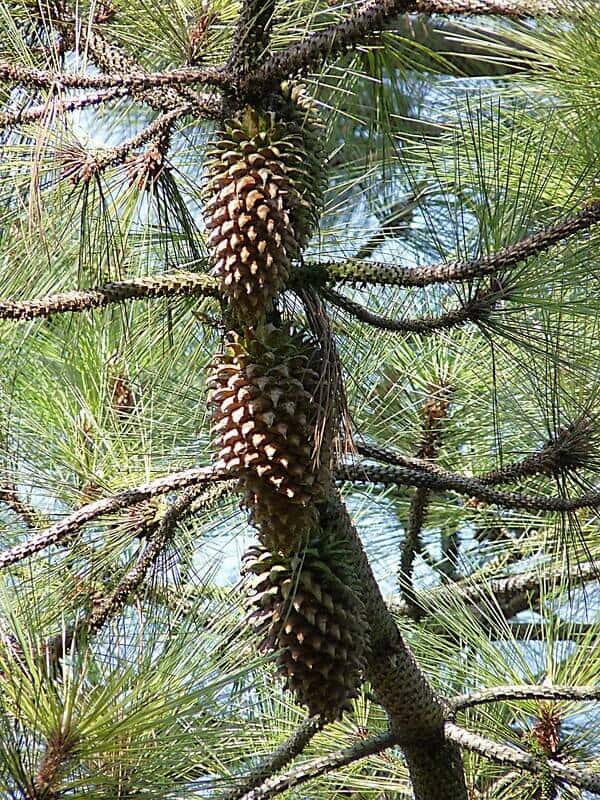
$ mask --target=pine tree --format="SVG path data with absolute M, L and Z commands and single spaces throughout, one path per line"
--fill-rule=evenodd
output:
M 452 800 L 581 797 L 600 794 L 597 627 L 600 348 L 598 342 L 600 7 L 597 2 L 558 4 L 544 0 L 292 0 L 178 0 L 72 3 L 68 0 L 0 0 L 1 204 L 0 552 L 0 791 L 8 799 L 203 797 L 242 800 L 287 796 Z

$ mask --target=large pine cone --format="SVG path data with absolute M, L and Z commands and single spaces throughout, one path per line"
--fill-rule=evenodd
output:
M 319 502 L 329 482 L 331 452 L 327 442 L 322 443 L 318 453 L 315 444 L 316 425 L 322 412 L 317 398 L 320 375 L 320 350 L 307 337 L 288 328 L 277 329 L 270 324 L 242 337 L 235 333 L 228 334 L 224 353 L 216 361 L 211 379 L 209 400 L 215 407 L 214 435 L 219 452 L 218 466 L 240 477 L 245 503 L 264 543 L 289 552 L 295 549 L 300 541 L 316 524 L 315 502 Z
M 299 702 L 307 706 L 311 715 L 318 714 L 328 720 L 336 719 L 348 708 L 361 683 L 367 637 L 367 624 L 363 603 L 353 589 L 352 576 L 346 566 L 344 555 L 322 536 L 312 540 L 308 547 L 295 556 L 287 556 L 259 547 L 252 547 L 245 556 L 243 571 L 248 589 L 251 623 L 262 635 L 261 650 L 278 650 L 278 669 L 290 690 L 294 691 Z
M 277 111 L 260 112 L 248 107 L 228 122 L 208 156 L 208 181 L 206 191 L 206 225 L 210 232 L 209 244 L 223 291 L 230 299 L 233 313 L 243 324 L 252 325 L 261 319 L 270 301 L 287 285 L 292 259 L 296 258 L 314 228 L 320 212 L 324 171 L 319 157 L 320 146 L 307 101 L 298 88 L 286 87 Z

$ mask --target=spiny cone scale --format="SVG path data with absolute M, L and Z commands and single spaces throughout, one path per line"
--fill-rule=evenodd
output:
M 314 503 L 321 499 L 329 481 L 330 447 L 323 445 L 317 461 L 314 457 L 315 429 L 320 410 L 316 396 L 320 375 L 320 351 L 308 337 L 287 327 L 278 329 L 271 325 L 264 325 L 243 336 L 233 332 L 228 334 L 223 354 L 215 362 L 209 384 L 209 400 L 215 408 L 213 430 L 219 453 L 218 466 L 239 477 L 246 507 L 264 542 L 286 551 L 292 551 L 317 522 Z
M 350 705 L 350 700 L 357 695 L 363 669 L 367 632 L 365 612 L 361 601 L 351 587 L 351 577 L 346 573 L 343 557 L 322 538 L 315 537 L 299 555 L 286 556 L 262 547 L 252 547 L 245 556 L 243 570 L 246 580 L 250 610 L 249 620 L 262 637 L 260 648 L 266 651 L 277 650 L 278 670 L 288 688 L 294 692 L 299 702 L 307 706 L 311 715 L 318 714 L 328 720 L 337 719 Z
M 316 123 L 308 123 L 308 102 L 299 91 L 285 86 L 276 111 L 263 112 L 247 107 L 228 122 L 208 156 L 208 175 L 205 210 L 209 237 L 208 242 L 214 262 L 214 271 L 220 277 L 222 291 L 230 298 L 233 315 L 246 325 L 252 325 L 262 317 L 270 301 L 287 285 L 292 261 L 306 243 L 317 221 L 321 206 L 323 171 L 320 159 L 315 155 Z

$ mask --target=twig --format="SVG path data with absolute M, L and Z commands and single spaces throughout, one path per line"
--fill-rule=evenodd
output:
M 433 284 L 455 282 L 484 277 L 510 268 L 546 251 L 559 242 L 589 228 L 600 221 L 600 201 L 593 201 L 586 205 L 580 212 L 537 233 L 533 234 L 486 257 L 412 268 L 378 262 L 359 261 L 352 259 L 342 262 L 310 263 L 296 271 L 295 281 L 300 284 L 303 280 L 323 285 L 329 282 L 371 283 L 404 287 L 425 287 Z
M 408 230 L 420 201 L 427 192 L 422 183 L 407 197 L 393 204 L 383 220 L 381 220 L 378 228 L 359 249 L 353 256 L 353 260 L 361 261 L 369 258 L 380 245 L 388 239 L 395 238 L 401 229 Z
M 13 513 L 19 517 L 26 527 L 32 530 L 37 530 L 44 521 L 44 516 L 35 509 L 22 500 L 14 487 L 0 487 L 0 502 L 4 503 Z
M 135 278 L 110 283 L 91 289 L 60 293 L 33 300 L 16 301 L 0 300 L 0 319 L 11 320 L 30 320 L 36 318 L 46 318 L 55 313 L 73 312 L 78 313 L 131 299 L 136 299 L 196 295 L 218 298 L 220 294 L 217 279 L 204 274 L 187 272 L 176 272 L 163 275 Z
M 248 795 L 299 755 L 303 752 L 305 748 L 314 736 L 322 729 L 324 724 L 320 717 L 309 717 L 300 724 L 290 736 L 255 768 L 245 776 L 235 788 L 223 796 L 222 800 L 239 800 Z
M 522 509 L 533 512 L 539 511 L 560 513 L 586 508 L 597 508 L 600 504 L 600 491 L 596 490 L 574 497 L 566 497 L 530 495 L 514 492 L 493 490 L 476 479 L 438 469 L 435 473 L 421 468 L 410 468 L 399 466 L 389 466 L 357 464 L 355 465 L 343 465 L 338 468 L 336 476 L 338 480 L 359 483 L 376 483 L 386 485 L 399 485 L 421 487 L 437 491 L 453 491 L 459 494 L 511 509 Z
M 16 563 L 50 546 L 58 543 L 68 536 L 80 530 L 83 525 L 92 520 L 157 495 L 199 484 L 214 481 L 226 480 L 229 476 L 210 467 L 199 467 L 177 472 L 85 505 L 59 522 L 20 544 L 0 553 L 0 569 Z
M 163 112 L 185 106 L 196 116 L 217 117 L 222 113 L 223 104 L 221 98 L 214 95 L 197 93 L 192 90 L 182 87 L 169 87 L 165 88 L 153 88 L 142 92 L 138 95 L 138 99 Z M 85 44 L 95 63 L 103 73 L 129 74 L 134 73 L 147 74 L 146 70 L 125 50 L 107 39 L 99 30 L 89 30 L 86 35 Z
M 87 150 L 81 150 L 82 159 L 78 154 L 67 163 L 68 168 L 62 177 L 69 177 L 75 182 L 82 180 L 88 181 L 92 176 L 123 163 L 127 160 L 133 150 L 137 149 L 156 137 L 168 141 L 171 130 L 175 122 L 191 110 L 190 104 L 176 108 L 161 115 L 135 135 L 124 142 L 97 155 L 91 155 Z
M 456 696 L 448 701 L 453 714 L 462 710 L 486 703 L 514 700 L 531 700 L 535 699 L 550 700 L 593 701 L 600 700 L 600 686 L 548 686 L 526 685 L 509 685 L 488 688 L 475 692 Z
M 150 569 L 156 562 L 173 536 L 173 532 L 182 516 L 189 512 L 193 503 L 203 489 L 197 486 L 188 489 L 179 496 L 167 509 L 150 541 L 139 557 L 136 564 L 121 580 L 111 594 L 97 605 L 84 628 L 92 635 L 102 628 L 109 618 L 113 617 L 123 609 L 131 595 L 141 586 Z M 204 499 L 212 500 L 215 496 L 214 492 L 205 493 Z
M 557 434 L 541 448 L 523 459 L 508 464 L 501 468 L 477 476 L 478 480 L 489 485 L 500 485 L 517 481 L 523 478 L 538 475 L 555 475 L 562 471 L 573 471 L 585 467 L 594 453 L 594 426 L 589 418 L 581 417 L 559 430 Z
M 109 89 L 78 97 L 74 97 L 61 101 L 52 100 L 48 102 L 20 110 L 0 113 L 0 129 L 34 122 L 47 116 L 51 117 L 56 114 L 61 114 L 77 110 L 96 106 L 122 97 L 128 93 L 129 89 L 125 87 L 115 86 Z
M 73 731 L 57 728 L 48 738 L 43 756 L 34 777 L 34 798 L 44 798 L 48 800 L 56 800 L 59 796 L 57 791 L 62 771 L 73 756 L 73 752 L 78 743 L 78 737 Z
M 477 475 L 473 477 L 482 484 L 496 486 L 518 481 L 523 478 L 539 475 L 553 475 L 561 471 L 576 470 L 586 466 L 594 449 L 592 445 L 595 428 L 591 420 L 581 417 L 560 429 L 554 437 L 541 448 L 520 460 L 511 463 L 499 469 Z M 393 465 L 426 470 L 437 475 L 438 468 L 429 461 L 421 458 L 408 456 L 380 446 L 362 443 L 357 445 L 357 451 L 368 458 L 372 458 Z
M 422 550 L 421 534 L 427 514 L 430 492 L 424 488 L 417 488 L 412 498 L 405 528 L 405 536 L 401 551 L 399 575 L 401 593 L 407 605 L 412 607 L 412 618 L 418 617 L 420 610 L 415 600 L 413 581 L 413 568 L 415 556 Z M 424 418 L 420 444 L 417 453 L 417 459 L 432 461 L 436 459 L 441 442 L 440 435 L 441 422 L 447 417 L 449 402 L 449 392 L 446 386 L 441 385 L 430 387 L 430 392 L 422 407 Z
M 446 738 L 471 751 L 476 752 L 498 763 L 520 768 L 534 774 L 541 774 L 545 768 L 556 778 L 578 788 L 600 794 L 600 774 L 590 772 L 560 763 L 552 759 L 541 762 L 534 757 L 512 746 L 500 744 L 458 726 L 451 722 L 446 722 L 444 728 Z
M 202 83 L 219 87 L 227 86 L 231 78 L 227 71 L 219 67 L 201 69 L 195 68 L 182 68 L 170 71 L 160 72 L 94 75 L 64 72 L 54 72 L 8 63 L 0 63 L 0 81 L 13 83 L 38 88 L 59 89 L 63 87 L 80 88 L 93 88 L 97 89 L 117 87 L 128 88 L 132 91 L 146 90 L 155 87 Z
M 549 15 L 554 16 L 560 13 L 563 7 L 556 3 L 545 0 L 417 0 L 415 10 L 423 14 L 472 15 L 495 15 L 518 19 L 539 15 Z
M 448 595 L 459 596 L 465 601 L 474 606 L 487 598 L 493 597 L 504 616 L 508 618 L 519 612 L 532 607 L 540 596 L 543 586 L 547 589 L 560 585 L 567 578 L 570 586 L 597 579 L 600 566 L 594 562 L 578 564 L 576 570 L 566 575 L 561 572 L 546 574 L 534 572 L 528 572 L 499 579 L 486 579 L 481 583 L 477 583 L 470 577 L 459 582 L 455 582 L 450 586 L 443 586 L 429 589 L 423 596 L 427 599 L 423 602 L 419 602 L 419 594 L 415 595 L 421 613 L 428 613 L 428 607 L 438 607 L 444 603 L 444 597 Z M 394 613 L 411 616 L 411 609 L 406 603 L 393 603 L 391 607 Z
M 300 42 L 270 56 L 261 67 L 248 78 L 245 84 L 246 89 L 252 89 L 251 82 L 262 84 L 272 83 L 300 72 L 304 72 L 322 63 L 327 59 L 342 53 L 384 25 L 386 21 L 400 14 L 414 9 L 414 0 L 368 0 L 359 4 L 355 12 L 350 16 L 322 31 L 313 33 Z
M 437 316 L 408 319 L 398 319 L 390 318 L 374 313 L 360 304 L 330 289 L 324 289 L 321 293 L 326 300 L 352 314 L 355 318 L 376 328 L 395 332 L 425 334 L 462 326 L 469 322 L 475 322 L 488 316 L 497 302 L 502 299 L 505 294 L 502 290 L 495 290 L 479 293 L 473 298 L 465 302 L 462 307 Z
M 359 742 L 354 745 L 329 755 L 313 759 L 297 766 L 285 774 L 267 779 L 258 787 L 241 796 L 238 800 L 265 800 L 338 768 L 345 766 L 394 746 L 396 739 L 392 733 L 386 732 Z

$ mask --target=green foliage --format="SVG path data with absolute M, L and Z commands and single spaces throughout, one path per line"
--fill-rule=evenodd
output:
M 47 797 L 136 798 L 221 797 L 297 728 L 304 714 L 281 689 L 271 657 L 257 656 L 237 581 L 241 555 L 254 534 L 227 494 L 177 521 L 167 547 L 139 591 L 97 637 L 82 642 L 72 633 L 138 562 L 149 540 L 138 515 L 129 508 L 95 521 L 61 547 L 0 574 L 0 789 L 5 797 L 25 798 L 44 789 Z M 451 33 L 486 75 L 470 79 L 449 54 L 430 49 L 405 22 L 339 58 L 306 80 L 326 127 L 329 176 L 325 213 L 304 257 L 323 261 L 357 256 L 410 267 L 487 256 L 579 211 L 598 194 L 600 36 L 595 9 L 571 3 L 569 21 L 463 23 Z M 540 450 L 567 425 L 583 418 L 591 425 L 589 452 L 581 469 L 526 476 L 506 489 L 546 496 L 573 496 L 598 485 L 600 367 L 598 277 L 599 225 L 494 275 L 502 296 L 486 317 L 430 336 L 378 331 L 329 305 L 345 382 L 355 444 L 368 443 L 416 457 L 423 443 L 426 402 L 448 388 L 450 406 L 440 426 L 435 465 L 465 475 L 484 475 Z M 13 488 L 44 527 L 97 498 L 212 459 L 206 392 L 207 367 L 222 337 L 214 300 L 168 297 L 17 324 L 0 320 L 0 485 Z M 445 492 L 430 496 L 413 575 L 396 576 L 415 490 L 345 485 L 343 491 L 397 622 L 432 684 L 446 697 L 501 684 L 598 684 L 600 667 L 597 643 L 598 593 L 589 564 L 600 560 L 597 509 L 554 515 L 503 509 Z M 204 160 L 215 123 L 188 116 L 170 129 L 170 148 L 156 180 L 138 181 L 130 159 L 106 167 L 85 180 L 87 158 L 100 158 L 155 119 L 157 112 L 139 99 L 39 119 L 2 131 L 0 284 L 3 298 L 25 299 L 179 268 L 208 271 L 206 238 L 201 219 Z M 202 66 L 220 64 L 231 43 L 239 3 L 135 0 L 121 3 L 101 31 L 149 70 L 172 68 L 191 60 L 193 26 L 199 26 Z M 47 69 L 85 70 L 93 61 L 82 32 L 92 23 L 99 4 L 78 6 L 76 52 L 66 57 L 51 30 L 51 4 L 40 15 L 29 1 L 0 0 L 0 60 Z M 288 797 L 410 798 L 411 788 L 400 750 L 395 748 L 330 772 Z M 341 291 L 381 315 L 397 319 L 436 316 L 455 309 L 491 286 L 489 275 L 456 284 L 416 288 L 341 286 Z M 460 725 L 523 750 L 546 709 L 538 700 L 492 703 L 459 713 Z M 386 729 L 385 716 L 366 685 L 350 712 L 315 735 L 301 759 L 338 751 Z M 560 760 L 597 769 L 600 745 L 597 709 L 559 700 Z M 344 17 L 349 3 L 278 2 L 272 45 L 277 51 Z M 466 759 L 472 797 L 511 800 L 538 796 L 534 776 L 524 773 L 505 781 L 511 770 L 472 753 Z M 0 498 L 0 536 L 3 550 L 31 536 L 21 507 Z M 512 614 L 495 591 L 495 581 L 533 572 L 534 580 Z M 9 88 L 0 87 L 3 110 L 51 103 L 52 92 Z M 291 291 L 280 308 L 283 317 L 305 318 Z M 150 506 L 150 520 L 161 520 L 174 499 L 171 494 Z M 422 615 L 415 620 L 401 599 L 414 589 Z M 61 660 L 51 654 L 58 641 L 67 652 Z M 585 796 L 561 786 L 560 798 Z M 51 774 L 52 748 L 59 752 L 56 771 Z M 468 602 L 468 588 L 477 587 L 477 603 Z

